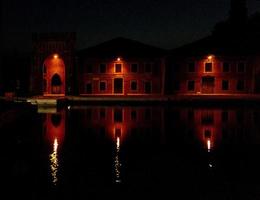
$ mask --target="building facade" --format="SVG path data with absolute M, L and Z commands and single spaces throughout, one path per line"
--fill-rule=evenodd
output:
M 253 80 L 254 70 L 255 66 L 253 61 L 250 57 L 246 56 L 221 56 L 210 54 L 206 54 L 203 56 L 169 57 L 168 64 L 169 73 L 168 84 L 168 92 L 171 94 L 245 94 L 254 93 L 254 78 Z
M 155 47 L 149 46 L 139 42 L 123 38 L 117 38 L 112 40 L 79 52 L 78 56 L 79 62 L 78 64 L 80 81 L 79 88 L 79 95 L 122 95 L 124 96 L 129 95 L 163 95 L 164 79 L 164 65 L 163 58 L 164 50 Z
M 31 94 L 41 95 L 48 96 L 52 95 L 59 96 L 63 96 L 67 94 L 70 94 L 73 87 L 73 73 L 75 57 L 74 53 L 75 45 L 75 33 L 44 33 L 40 34 L 33 34 L 33 55 L 31 73 L 31 80 L 30 88 Z

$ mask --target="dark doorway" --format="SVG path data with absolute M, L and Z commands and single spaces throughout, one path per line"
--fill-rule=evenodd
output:
M 60 94 L 61 92 L 61 88 L 62 82 L 60 76 L 58 74 L 54 74 L 51 81 L 51 88 L 52 94 Z
M 214 93 L 215 81 L 215 77 L 207 76 L 206 77 L 202 77 L 202 93 Z
M 123 79 L 121 78 L 115 78 L 114 81 L 114 93 L 117 94 L 122 94 L 123 92 Z

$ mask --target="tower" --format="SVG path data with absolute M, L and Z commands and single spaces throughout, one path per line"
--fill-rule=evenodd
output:
M 63 96 L 71 93 L 73 83 L 72 78 L 74 67 L 74 60 L 75 38 L 75 33 L 38 33 L 33 35 L 33 56 L 31 72 L 30 88 L 31 94 L 36 95 L 41 95 L 48 96 L 52 95 L 57 96 Z

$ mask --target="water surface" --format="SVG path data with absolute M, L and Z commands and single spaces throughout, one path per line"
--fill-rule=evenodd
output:
M 7 136 L 8 146 L 6 150 L 11 172 L 8 187 L 12 192 L 8 195 L 26 199 L 99 199 L 104 198 L 125 199 L 142 198 L 179 199 L 260 199 L 260 108 L 253 106 L 212 106 L 208 107 L 188 106 L 174 106 L 69 106 L 64 109 L 19 109 L 11 120 L 0 127 L 2 135 Z

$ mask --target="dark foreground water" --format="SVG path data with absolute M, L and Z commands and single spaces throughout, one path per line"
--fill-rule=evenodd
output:
M 253 106 L 213 106 L 209 107 L 179 106 L 70 106 L 63 110 L 49 109 L 38 109 L 28 107 L 11 109 L 10 111 L 3 111 L 0 126 L 0 131 L 3 137 L 4 155 L 7 159 L 2 165 L 7 166 L 7 171 L 2 171 L 8 178 L 6 183 L 2 182 L 7 187 L 8 195 L 6 199 L 129 199 L 219 199 L 260 199 L 260 108 Z

